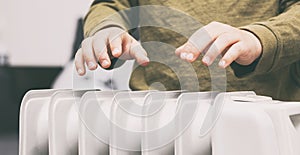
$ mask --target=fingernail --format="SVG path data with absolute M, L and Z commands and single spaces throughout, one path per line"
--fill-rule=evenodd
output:
M 148 62 L 150 61 L 148 57 L 145 57 L 145 61 Z
M 104 67 L 108 67 L 109 66 L 109 62 L 106 60 L 105 59 L 102 63 L 103 68 Z
M 142 66 L 147 66 L 150 62 L 149 58 L 147 56 L 143 55 L 140 57 L 140 62 L 138 63 Z
M 83 74 L 83 70 L 82 69 L 78 69 L 77 71 L 79 75 L 82 75 Z
M 117 54 L 121 51 L 117 48 L 115 48 L 112 52 L 113 55 Z
M 192 59 L 193 61 L 194 55 L 192 53 L 188 53 L 190 54 L 187 54 L 186 59 L 191 61 Z
M 89 68 L 93 68 L 97 66 L 92 62 L 89 62 L 88 65 Z
M 146 66 L 151 62 L 147 61 L 146 62 L 139 64 L 142 66 Z
M 223 60 L 221 60 L 218 65 L 223 68 L 225 68 L 225 66 L 226 62 Z
M 209 65 L 210 63 L 210 58 L 206 56 L 201 60 L 206 64 Z
M 187 53 L 181 53 L 180 56 L 181 59 L 186 59 Z

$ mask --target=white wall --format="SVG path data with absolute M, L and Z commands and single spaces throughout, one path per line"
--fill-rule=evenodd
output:
M 8 49 L 10 56 L 10 63 L 14 66 L 62 66 L 67 62 L 72 52 L 72 46 L 74 39 L 76 29 L 77 19 L 84 16 L 87 12 L 92 0 L 0 0 L 0 44 Z

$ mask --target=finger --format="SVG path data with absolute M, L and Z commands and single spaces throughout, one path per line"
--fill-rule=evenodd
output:
M 130 51 L 132 44 L 133 41 L 136 41 L 132 36 L 127 33 L 126 33 L 122 35 L 121 34 L 122 46 L 122 53 L 120 57 L 119 55 L 119 58 L 125 60 L 134 59 L 132 56 L 131 58 Z
M 232 32 L 233 33 L 224 33 L 217 38 L 212 44 L 204 56 L 202 60 L 204 64 L 208 66 L 211 65 L 218 55 L 220 55 L 225 49 L 229 47 L 233 44 L 239 41 L 240 40 L 240 36 L 236 33 Z
M 227 29 L 223 28 L 224 27 L 223 24 L 216 22 L 212 22 L 204 26 L 198 30 L 189 38 L 189 42 L 195 46 L 198 50 L 198 51 L 202 51 L 212 42 L 220 35 L 225 32 L 226 32 Z
M 148 57 L 147 58 L 147 53 L 143 47 L 142 47 L 140 43 L 135 40 L 132 40 L 131 46 L 130 48 L 129 55 L 137 61 L 137 63 L 143 66 L 144 66 L 148 65 L 149 61 L 150 61 Z
M 82 52 L 84 60 L 90 70 L 95 70 L 97 67 L 97 62 L 95 58 L 95 56 L 93 50 L 92 42 L 92 38 L 89 38 L 85 39 L 82 43 Z
M 201 28 L 194 33 L 189 39 L 190 44 L 194 46 L 197 50 L 191 50 L 197 52 L 190 52 L 194 55 L 183 54 L 184 57 L 185 55 L 189 58 L 192 58 L 193 55 L 194 57 L 195 58 L 191 60 L 194 60 L 204 51 L 209 48 L 213 41 L 217 38 L 223 33 L 232 31 L 237 30 L 237 29 L 228 25 L 217 22 L 212 22 L 207 25 Z
M 189 39 L 189 41 L 182 46 L 178 48 L 175 52 L 176 55 L 180 57 L 180 58 L 188 61 L 191 62 L 196 60 L 202 52 L 209 48 L 211 44 L 216 38 L 227 30 L 227 27 L 226 29 L 222 27 L 225 27 L 224 24 L 219 23 L 215 22 L 213 22 L 209 24 L 196 31 Z
M 214 22 L 216 21 L 212 22 L 204 26 L 203 28 L 211 38 L 215 39 L 222 34 L 226 32 L 228 32 L 238 30 L 238 29 L 229 25 L 218 22 Z
M 186 41 L 186 43 L 175 50 L 175 54 L 181 58 L 181 59 L 191 62 L 195 61 L 199 56 L 200 55 L 202 51 L 199 51 L 192 43 L 188 41 L 187 43 Z
M 206 28 L 206 26 L 203 27 L 198 30 L 189 38 L 189 42 L 195 46 L 199 51 L 201 51 L 216 38 L 217 34 L 221 33 L 222 32 L 217 33 L 212 30 Z M 208 31 L 213 31 L 213 33 L 211 32 Z
M 229 66 L 232 62 L 236 60 L 243 51 L 243 48 L 241 47 L 245 46 L 240 42 L 237 43 L 232 45 L 222 58 L 219 63 L 219 65 L 221 68 L 225 68 Z
M 122 35 L 120 32 L 119 34 L 111 35 L 109 37 L 109 44 L 111 51 L 112 56 L 116 58 L 120 57 L 122 53 L 122 42 L 121 35 Z
M 85 68 L 84 61 L 82 53 L 82 49 L 81 48 L 76 52 L 75 59 L 75 66 L 77 73 L 81 76 L 85 74 Z
M 106 68 L 110 67 L 111 63 L 107 48 L 107 45 L 106 36 L 101 36 L 97 35 L 99 36 L 95 36 L 93 42 L 93 46 L 94 54 L 97 59 L 99 62 L 102 68 Z

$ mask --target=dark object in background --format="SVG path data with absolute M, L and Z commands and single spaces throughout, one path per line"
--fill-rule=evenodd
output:
M 50 88 L 54 80 L 58 74 L 61 70 L 61 67 L 49 68 L 51 67 L 13 67 L 9 65 L 8 54 L 7 49 L 0 49 L 0 135 L 14 134 L 18 134 L 19 116 L 19 112 L 20 104 L 25 93 L 32 89 L 41 89 Z
M 81 46 L 81 42 L 83 41 L 84 37 L 83 26 L 84 22 L 82 18 L 79 18 L 77 22 L 76 32 L 75 37 L 75 39 L 73 43 L 71 60 L 74 58 L 77 51 Z
M 13 67 L 9 65 L 8 57 L 8 53 L 5 49 L 0 49 L 0 109 L 0 136 L 4 135 L 13 134 L 18 134 L 19 116 L 19 112 L 20 104 L 25 93 L 32 89 L 41 89 L 50 88 L 54 80 L 58 74 L 61 70 L 61 67 L 27 67 Z
M 35 68 L 31 67 L 17 67 L 1 66 L 0 69 L 0 135 L 11 133 L 18 133 L 19 111 L 20 105 L 23 97 L 26 92 L 33 89 L 47 89 L 51 88 L 51 86 L 56 77 L 61 70 L 61 67 L 52 67 L 54 68 L 46 67 Z
M 15 88 L 14 82 L 15 82 L 14 76 L 12 71 L 9 67 L 8 57 L 8 53 L 6 49 L 0 49 L 0 101 L 0 134 L 10 132 L 11 130 L 15 130 L 18 126 L 18 122 L 15 121 L 18 120 L 18 104 L 16 104 L 16 97 L 14 96 Z
M 20 104 L 16 103 L 16 99 L 15 92 L 16 92 L 15 87 L 15 82 L 13 73 L 11 69 L 7 66 L 0 66 L 0 79 L 1 83 L 0 90 L 0 134 L 2 134 L 13 131 L 17 131 L 18 123 L 19 105 Z
M 14 94 L 17 100 L 17 104 L 20 105 L 23 97 L 27 91 L 35 89 L 50 89 L 54 81 L 59 73 L 61 72 L 62 68 L 60 67 L 12 67 L 13 73 L 15 77 L 15 80 L 16 90 Z

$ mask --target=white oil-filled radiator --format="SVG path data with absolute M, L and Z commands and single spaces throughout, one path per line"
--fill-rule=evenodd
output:
M 261 96 L 249 91 L 220 93 L 216 92 L 192 92 L 170 91 L 110 91 L 88 90 L 32 90 L 27 93 L 22 101 L 20 113 L 20 128 L 19 155 L 26 155 L 131 155 L 239 155 L 300 155 L 300 103 L 276 101 L 269 97 Z

